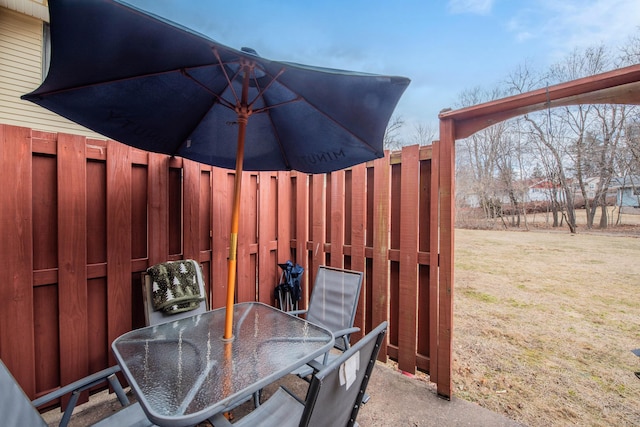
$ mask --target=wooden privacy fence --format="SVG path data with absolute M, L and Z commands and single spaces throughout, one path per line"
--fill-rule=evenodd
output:
M 0 356 L 31 398 L 115 363 L 109 345 L 120 334 L 143 325 L 140 273 L 154 263 L 184 258 L 194 258 L 202 264 L 212 307 L 224 306 L 233 177 L 233 171 L 202 165 L 191 161 L 140 151 L 112 141 L 92 140 L 80 136 L 39 132 L 26 128 L 0 125 L 0 174 L 1 190 L 0 291 Z M 281 275 L 277 264 L 290 259 L 305 267 L 302 307 L 306 305 L 317 267 L 323 264 L 366 272 L 356 323 L 364 334 L 385 319 L 391 324 L 381 356 L 396 359 L 401 370 L 415 372 L 416 368 L 429 372 L 431 380 L 448 388 L 451 366 L 446 347 L 438 359 L 438 222 L 437 159 L 438 143 L 428 147 L 411 146 L 373 162 L 325 175 L 309 175 L 293 172 L 244 172 L 238 252 L 237 300 L 274 303 L 274 289 Z

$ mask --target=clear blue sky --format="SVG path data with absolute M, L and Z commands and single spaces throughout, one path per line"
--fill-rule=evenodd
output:
M 562 58 L 571 50 L 601 44 L 616 47 L 626 42 L 630 35 L 640 33 L 640 0 L 315 0 L 247 0 L 243 1 L 197 0 L 126 0 L 130 3 L 200 32 L 221 43 L 237 49 L 246 46 L 254 48 L 264 58 L 319 66 L 409 77 L 413 81 L 400 101 L 395 113 L 405 120 L 404 133 L 408 139 L 417 123 L 437 128 L 437 114 L 443 108 L 454 107 L 461 92 L 479 86 L 489 90 L 525 62 L 541 70 Z

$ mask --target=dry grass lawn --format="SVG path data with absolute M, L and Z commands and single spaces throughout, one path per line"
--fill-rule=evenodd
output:
M 640 238 L 606 233 L 580 233 L 572 235 L 565 231 L 543 231 L 521 232 L 456 229 L 453 384 L 455 396 L 474 402 L 531 426 L 640 426 L 640 381 L 633 373 L 640 370 L 640 359 L 629 351 L 640 346 Z

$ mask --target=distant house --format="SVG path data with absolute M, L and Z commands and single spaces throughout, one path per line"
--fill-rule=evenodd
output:
M 526 185 L 527 191 L 525 197 L 525 202 L 528 203 L 535 202 L 552 202 L 552 193 L 555 191 L 563 201 L 565 199 L 560 185 L 548 180 L 530 180 Z
M 619 206 L 622 213 L 631 213 L 640 214 L 640 176 L 636 175 L 637 176 L 629 176 L 621 178 L 614 178 L 611 184 L 611 188 L 616 190 L 616 205 Z
M 49 14 L 46 0 L 0 0 L 0 124 L 26 127 L 49 132 L 62 132 L 102 139 L 106 138 L 100 135 L 30 102 L 21 100 L 20 96 L 36 89 L 41 83 L 47 71 L 50 45 L 49 40 Z

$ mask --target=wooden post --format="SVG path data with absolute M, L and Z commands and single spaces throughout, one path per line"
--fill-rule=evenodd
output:
M 441 396 L 451 399 L 452 391 L 451 365 L 452 355 L 453 325 L 453 307 L 454 295 L 453 291 L 454 253 L 454 199 L 455 189 L 454 185 L 455 143 L 455 126 L 453 120 L 440 120 L 440 166 L 439 170 L 440 234 L 439 279 L 439 290 L 438 354 L 437 393 Z

